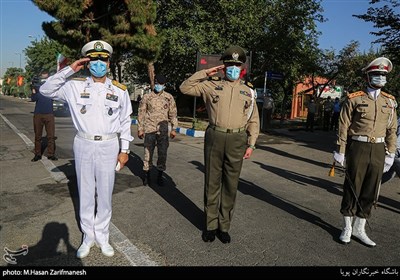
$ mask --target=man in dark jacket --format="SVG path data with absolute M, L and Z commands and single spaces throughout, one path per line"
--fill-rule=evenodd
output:
M 35 162 L 42 159 L 42 140 L 43 126 L 46 130 L 47 142 L 47 158 L 51 160 L 57 160 L 57 157 L 55 155 L 55 120 L 54 116 L 53 109 L 52 99 L 48 98 L 44 96 L 39 92 L 39 88 L 41 84 L 43 84 L 50 74 L 46 71 L 42 71 L 38 80 L 34 81 L 32 87 L 32 91 L 31 100 L 36 102 L 34 112 L 33 121 L 35 137 L 34 146 L 34 151 L 35 157 L 30 161 Z

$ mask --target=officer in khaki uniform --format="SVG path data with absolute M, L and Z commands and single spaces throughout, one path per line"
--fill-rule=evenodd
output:
M 209 125 L 205 134 L 205 149 L 204 153 L 205 169 L 204 210 L 206 218 L 206 227 L 202 234 L 203 242 L 214 242 L 216 234 L 223 243 L 228 243 L 232 240 L 228 233 L 233 215 L 238 183 L 243 160 L 249 158 L 255 148 L 255 144 L 259 134 L 259 117 L 255 97 L 255 93 L 251 85 L 239 79 L 242 66 L 246 60 L 245 52 L 241 47 L 233 46 L 225 51 L 221 58 L 223 65 L 199 71 L 184 81 L 180 87 L 181 92 L 188 95 L 202 97 L 205 103 L 209 119 Z M 225 73 L 224 79 L 214 76 L 221 70 Z
M 177 110 L 175 101 L 172 95 L 168 93 L 164 90 L 166 82 L 166 78 L 160 74 L 155 75 L 155 86 L 152 92 L 144 95 L 139 105 L 138 118 L 138 136 L 140 139 L 144 139 L 144 147 L 145 151 L 144 156 L 144 164 L 143 169 L 145 172 L 144 185 L 150 184 L 150 169 L 152 166 L 153 153 L 156 145 L 158 154 L 157 165 L 158 175 L 157 182 L 161 187 L 163 184 L 163 180 L 162 175 L 166 168 L 167 151 L 169 144 L 168 132 L 169 130 L 169 122 L 171 125 L 171 129 L 170 136 L 172 140 L 176 135 L 176 129 L 178 124 L 177 117 Z
M 341 242 L 345 244 L 349 243 L 352 235 L 368 246 L 373 248 L 376 244 L 367 235 L 365 231 L 366 219 L 370 217 L 372 205 L 377 201 L 382 173 L 390 169 L 393 163 L 396 149 L 396 135 L 397 119 L 396 110 L 397 104 L 394 97 L 380 90 L 386 83 L 386 75 L 392 70 L 392 64 L 390 60 L 384 57 L 379 57 L 371 62 L 368 66 L 363 69 L 368 84 L 366 90 L 348 94 L 340 113 L 338 140 L 337 138 L 338 152 L 334 151 L 334 160 L 343 166 L 346 156 L 346 177 L 343 188 L 343 196 L 340 211 L 343 215 L 344 225 L 340 238 Z M 354 214 L 356 217 L 352 228 L 352 223 Z

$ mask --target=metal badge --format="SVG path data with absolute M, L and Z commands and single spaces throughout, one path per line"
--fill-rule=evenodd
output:
M 214 103 L 217 103 L 218 102 L 220 98 L 219 99 L 219 95 L 215 95 L 217 96 L 212 96 L 213 101 L 212 99 L 213 104 Z
M 87 112 L 86 107 L 86 105 L 83 105 L 80 111 L 83 115 L 84 114 Z
M 223 90 L 223 87 L 219 85 L 216 87 L 215 86 L 215 90 Z
M 109 108 L 108 112 L 108 116 L 109 114 L 110 116 L 114 113 L 113 112 L 112 108 Z
M 166 103 L 164 106 L 164 109 L 167 109 L 168 107 L 168 105 Z

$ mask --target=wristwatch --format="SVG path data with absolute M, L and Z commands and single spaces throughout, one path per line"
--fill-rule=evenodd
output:
M 254 150 L 256 149 L 255 145 L 249 145 L 249 149 L 250 148 Z
M 129 155 L 130 154 L 130 150 L 121 150 L 121 153 L 124 153 Z

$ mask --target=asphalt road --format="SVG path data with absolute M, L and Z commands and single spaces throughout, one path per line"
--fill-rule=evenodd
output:
M 27 244 L 30 252 L 16 257 L 17 264 L 11 264 L 4 259 L 0 262 L 2 267 L 35 266 L 87 267 L 96 266 L 118 267 L 122 266 L 203 267 L 262 267 L 266 268 L 299 267 L 332 267 L 336 276 L 342 276 L 344 267 L 390 267 L 399 268 L 400 260 L 399 230 L 400 198 L 400 179 L 396 178 L 381 187 L 379 204 L 369 221 L 373 230 L 367 228 L 367 233 L 378 245 L 374 248 L 369 248 L 354 240 L 348 245 L 341 245 L 338 239 L 341 231 L 342 218 L 339 211 L 344 175 L 341 169 L 337 167 L 334 178 L 328 176 L 335 139 L 335 133 L 317 130 L 313 133 L 302 130 L 277 129 L 268 134 L 261 134 L 257 143 L 257 148 L 251 159 L 244 162 L 239 184 L 236 207 L 230 232 L 232 239 L 231 244 L 222 244 L 218 239 L 212 243 L 205 243 L 200 239 L 203 226 L 203 139 L 180 135 L 170 142 L 168 156 L 165 186 L 142 186 L 142 173 L 143 141 L 136 137 L 136 126 L 132 124 L 132 131 L 136 138 L 131 144 L 132 153 L 128 166 L 117 174 L 113 198 L 113 209 L 111 242 L 118 251 L 113 258 L 104 257 L 98 248 L 94 248 L 88 257 L 82 260 L 74 258 L 81 239 L 78 220 L 78 201 L 72 149 L 72 142 L 75 132 L 70 117 L 56 117 L 57 152 L 59 161 L 50 162 L 46 159 L 38 162 L 30 162 L 33 157 L 31 142 L 34 138 L 32 122 L 33 102 L 0 95 L 0 162 L 1 188 L 0 247 L 16 251 Z

